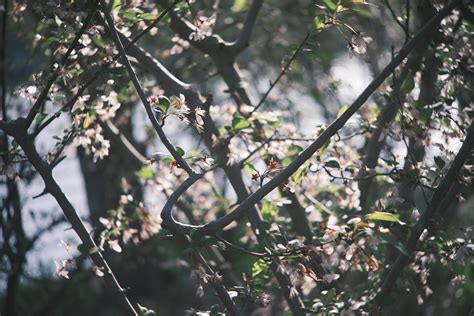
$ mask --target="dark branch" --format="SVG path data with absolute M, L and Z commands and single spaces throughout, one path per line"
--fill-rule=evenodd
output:
M 254 26 L 256 22 L 258 14 L 263 4 L 263 0 L 254 0 L 245 19 L 243 29 L 242 29 L 238 39 L 232 44 L 232 50 L 237 54 L 244 50 L 249 44 Z
M 100 3 L 114 41 L 129 75 L 142 102 L 144 106 L 149 119 L 163 144 L 177 162 L 178 166 L 182 168 L 190 175 L 195 173 L 186 161 L 178 153 L 175 148 L 168 139 L 156 118 L 152 108 L 142 87 L 135 72 L 132 67 L 118 33 L 116 29 L 112 18 L 104 0 L 100 0 Z

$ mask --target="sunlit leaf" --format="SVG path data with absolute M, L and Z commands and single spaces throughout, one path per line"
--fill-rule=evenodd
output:
M 236 112 L 233 116 L 232 121 L 232 127 L 236 130 L 241 130 L 251 126 L 251 125 L 250 121 L 247 120 L 238 114 Z
M 337 7 L 335 3 L 330 0 L 322 0 L 324 4 L 329 10 L 333 12 L 334 11 L 336 10 L 336 6 Z
M 144 180 L 148 180 L 153 178 L 153 173 L 152 169 L 148 166 L 142 166 L 141 168 L 136 174 L 139 178 Z
M 268 268 L 268 263 L 261 259 L 260 259 L 255 262 L 254 263 L 252 267 L 252 277 L 255 278 L 255 277 L 260 276 L 266 272 Z
M 399 215 L 394 214 L 386 212 L 372 212 L 374 213 L 367 214 L 365 217 L 366 220 L 373 221 L 380 221 L 393 222 L 397 223 L 401 225 L 405 225 L 405 223 L 399 220 Z
M 340 109 L 337 114 L 337 118 L 339 118 L 343 113 L 347 111 L 348 107 L 349 107 L 348 104 L 344 104 Z

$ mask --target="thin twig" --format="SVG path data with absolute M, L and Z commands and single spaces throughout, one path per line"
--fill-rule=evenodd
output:
M 176 161 L 178 166 L 182 168 L 190 175 L 195 173 L 186 161 L 178 153 L 174 146 L 170 142 L 156 118 L 152 108 L 142 87 L 135 72 L 132 67 L 130 62 L 126 54 L 126 52 L 115 27 L 114 22 L 104 0 L 100 0 L 100 2 L 105 18 L 107 22 L 116 46 L 119 51 L 120 55 L 130 77 L 141 100 L 144 106 L 149 119 L 151 122 L 161 141 Z
M 120 58 L 120 54 L 116 54 L 111 60 L 101 65 L 100 69 L 95 72 L 88 81 L 81 86 L 73 97 L 63 106 L 53 114 L 38 127 L 32 134 L 33 137 L 35 137 L 45 128 L 61 115 L 61 113 L 67 110 L 72 108 L 79 98 L 88 87 L 98 79 L 101 74 L 108 69 L 108 67 Z M 183 0 L 176 0 L 163 11 L 147 28 L 143 30 L 130 41 L 125 45 L 124 49 L 127 51 L 142 37 L 147 33 L 161 21 L 172 8 Z
M 272 82 L 271 83 L 269 88 L 262 97 L 259 102 L 251 112 L 250 112 L 249 116 L 259 109 L 259 107 L 263 104 L 270 93 L 277 84 L 282 77 L 287 73 L 291 65 L 298 55 L 306 43 L 310 36 L 310 33 L 308 33 L 300 44 L 294 52 L 291 57 L 280 72 L 276 79 Z
M 396 14 L 393 9 L 388 0 L 384 0 L 385 3 L 391 14 L 393 18 L 396 22 L 401 28 L 405 34 L 408 34 L 408 31 L 404 24 L 399 20 Z M 406 38 L 409 38 L 407 35 Z
M 40 94 L 38 98 L 29 112 L 26 119 L 27 127 L 29 127 L 38 113 L 41 107 L 45 102 L 51 87 L 59 75 L 62 68 L 67 67 L 68 63 L 68 59 L 70 55 L 79 43 L 80 39 L 87 29 L 92 21 L 95 15 L 95 11 L 90 11 L 87 17 L 79 31 L 77 33 L 67 52 L 63 55 L 56 71 L 53 73 Z
M 471 123 L 464 142 L 445 176 L 437 187 L 430 201 L 420 219 L 413 228 L 409 237 L 405 245 L 405 249 L 410 253 L 414 251 L 418 243 L 419 238 L 429 222 L 435 214 L 449 206 L 449 200 L 457 193 L 452 191 L 459 188 L 454 184 L 459 181 L 458 176 L 466 161 L 472 154 L 474 147 L 474 123 Z M 408 258 L 405 254 L 400 253 L 397 259 L 390 267 L 381 285 L 381 294 L 385 295 L 390 292 L 403 269 L 408 262 Z

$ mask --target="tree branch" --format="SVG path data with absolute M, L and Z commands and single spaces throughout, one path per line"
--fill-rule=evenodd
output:
M 401 103 L 402 102 L 397 102 L 391 101 L 382 109 L 376 120 L 375 127 L 367 141 L 363 163 L 368 169 L 374 169 L 377 165 L 380 154 L 385 143 L 385 136 L 383 136 L 384 131 L 395 118 Z M 400 87 L 406 78 L 410 75 L 414 76 L 414 72 L 418 69 L 422 57 L 428 47 L 431 38 L 434 32 L 429 32 L 425 37 L 421 38 L 418 44 L 410 54 L 405 65 L 401 69 L 400 73 L 394 85 Z M 358 184 L 360 192 L 360 205 L 364 211 L 369 204 L 369 199 L 371 191 L 371 187 L 373 182 L 372 178 L 361 180 Z M 421 18 L 426 23 L 435 15 L 428 17 L 425 15 L 428 13 L 424 11 Z M 398 96 L 395 87 L 391 94 L 391 99 L 396 100 Z M 365 175 L 365 172 L 360 172 L 362 177 Z
M 120 38 L 115 26 L 112 18 L 104 0 L 100 0 L 100 2 L 104 15 L 109 27 L 112 36 L 116 46 L 119 51 L 120 55 L 130 77 L 141 100 L 144 106 L 149 119 L 151 122 L 161 141 L 176 161 L 178 166 L 182 168 L 190 175 L 195 173 L 186 161 L 178 153 L 175 148 L 170 142 L 156 118 L 152 108 L 142 87 L 135 72 L 132 67 Z
M 235 54 L 239 53 L 249 46 L 249 44 L 254 26 L 256 22 L 258 14 L 263 4 L 263 0 L 254 0 L 245 19 L 243 29 L 242 29 L 238 38 L 231 46 Z
M 70 46 L 66 53 L 62 57 L 58 68 L 51 76 L 49 80 L 46 84 L 33 106 L 30 110 L 26 118 L 26 122 L 27 128 L 29 127 L 38 113 L 41 107 L 45 102 L 51 87 L 59 75 L 61 68 L 66 67 L 68 63 L 68 59 L 70 55 L 79 43 L 80 39 L 92 21 L 95 15 L 95 11 L 90 11 L 80 30 L 77 32 L 76 36 Z
M 420 219 L 412 229 L 410 236 L 407 241 L 405 247 L 410 254 L 414 251 L 418 243 L 420 237 L 429 222 L 436 213 L 449 206 L 452 197 L 456 192 L 458 188 L 457 183 L 459 174 L 467 159 L 472 156 L 474 147 L 474 123 L 471 123 L 465 139 L 463 145 L 454 159 L 452 164 L 436 189 L 429 203 Z M 388 272 L 382 282 L 380 294 L 382 295 L 390 292 L 403 269 L 410 259 L 405 255 L 400 253 L 393 265 L 389 268 Z
M 27 134 L 27 130 L 28 126 L 25 118 L 21 118 L 7 123 L 0 121 L 0 126 L 6 133 L 14 138 L 23 150 L 26 157 L 43 179 L 45 186 L 45 190 L 53 196 L 59 205 L 74 230 L 81 240 L 85 248 L 89 250 L 88 254 L 96 265 L 104 270 L 104 276 L 105 280 L 120 296 L 124 305 L 130 315 L 138 315 L 135 309 L 129 300 L 124 290 L 120 285 L 108 264 L 87 230 L 84 224 L 73 206 L 53 177 L 51 166 L 46 163 L 41 157 L 37 151 L 31 136 Z

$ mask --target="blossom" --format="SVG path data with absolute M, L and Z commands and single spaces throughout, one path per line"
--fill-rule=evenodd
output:
M 63 262 L 54 261 L 56 266 L 56 274 L 59 276 L 63 277 L 67 279 L 69 279 L 69 273 L 66 269 L 62 263 Z
M 123 252 L 122 251 L 122 249 L 120 245 L 119 246 L 119 241 L 117 240 L 109 240 L 107 241 L 110 248 L 115 251 L 119 253 Z
M 184 95 L 183 94 L 179 94 L 179 96 L 173 96 L 170 98 L 171 104 L 171 106 L 179 110 L 186 111 L 184 112 L 189 112 L 189 109 L 186 103 L 186 100 Z
M 75 260 L 70 258 L 71 259 L 66 259 L 59 262 L 58 261 L 54 261 L 56 266 L 56 274 L 59 276 L 69 279 L 69 272 L 77 267 L 76 266 Z
M 348 47 L 351 58 L 354 53 L 359 55 L 363 55 L 367 52 L 367 48 L 368 42 L 369 44 L 372 39 L 369 37 L 364 37 L 361 32 L 357 31 L 352 37 L 350 42 L 349 42 L 347 47 Z
M 267 167 L 268 167 L 269 170 L 273 170 L 278 168 L 279 165 L 278 162 L 273 159 L 273 157 L 272 157 L 269 162 Z
M 189 38 L 190 40 L 199 41 L 200 41 L 211 35 L 212 31 L 212 28 L 215 23 L 215 17 L 213 16 L 209 17 L 199 16 L 194 19 L 194 31 L 190 33 Z
M 103 277 L 104 275 L 103 268 L 97 266 L 93 266 L 92 271 L 99 277 Z
M 116 111 L 120 108 L 120 104 L 118 101 L 118 96 L 116 92 L 115 91 L 111 91 L 108 96 L 101 96 L 100 100 L 99 101 L 98 100 L 94 108 L 95 109 L 97 114 L 102 121 L 105 121 L 113 117 L 115 117 Z
M 78 110 L 83 111 L 85 110 L 86 102 L 89 101 L 90 97 L 90 95 L 86 95 L 82 96 L 79 96 L 79 97 L 73 107 L 71 111 L 71 112 L 75 112 Z
M 196 109 L 194 111 L 196 123 L 201 126 L 205 124 L 204 123 L 203 118 L 205 117 L 206 111 L 200 108 L 201 107 L 196 107 Z
M 338 274 L 325 274 L 322 278 L 324 283 L 329 284 L 338 279 L 339 279 L 340 275 Z

